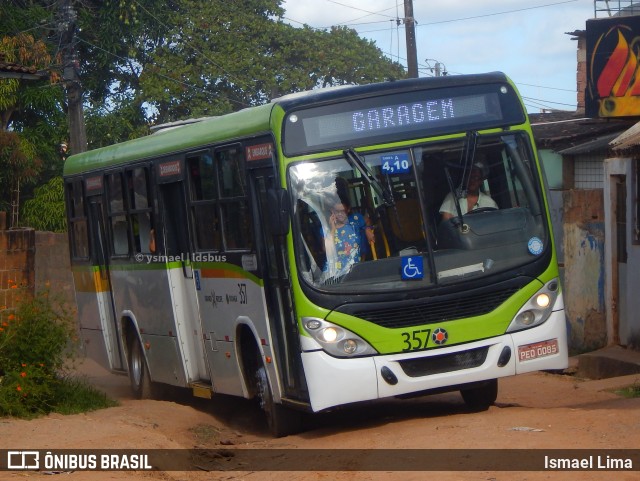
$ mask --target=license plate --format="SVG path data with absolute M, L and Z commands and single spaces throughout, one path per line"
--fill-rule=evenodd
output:
M 559 352 L 558 343 L 557 339 L 552 339 L 518 347 L 518 357 L 521 362 L 527 361 L 556 354 Z

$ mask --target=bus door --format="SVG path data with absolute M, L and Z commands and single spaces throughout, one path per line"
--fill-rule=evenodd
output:
M 124 370 L 123 353 L 121 341 L 121 328 L 117 319 L 111 285 L 111 278 L 109 262 L 110 257 L 106 233 L 105 213 L 102 195 L 90 195 L 96 193 L 97 188 L 91 189 L 93 185 L 102 185 L 102 176 L 98 178 L 87 178 L 87 196 L 90 223 L 89 227 L 92 246 L 93 284 L 95 288 L 96 298 L 97 317 L 100 319 L 103 341 L 107 351 L 108 361 L 102 360 L 97 352 L 91 352 L 96 346 L 92 348 L 88 346 L 91 342 L 87 343 L 87 354 L 108 369 L 117 370 Z M 83 323 L 96 318 L 93 316 L 87 317 L 84 312 L 80 317 L 81 329 L 83 329 Z M 85 329 L 84 334 L 88 334 Z
M 168 363 L 172 365 L 181 365 L 186 379 L 180 380 L 194 387 L 199 383 L 208 384 L 211 379 L 205 357 L 197 297 L 195 291 L 195 282 L 192 261 L 192 252 L 189 234 L 189 220 L 184 181 L 184 163 L 180 158 L 161 162 L 156 164 L 156 179 L 159 196 L 159 210 L 161 215 L 158 230 L 155 234 L 156 257 L 164 262 L 166 266 L 168 291 L 163 302 L 170 302 L 172 306 L 167 306 L 172 331 L 180 338 L 178 345 L 162 353 L 157 353 L 158 358 L 149 360 L 161 368 Z M 179 380 L 184 374 L 180 373 L 176 376 Z M 163 381 L 161 372 L 157 380 Z
M 256 274 L 257 264 L 253 238 L 242 147 L 238 142 L 188 153 L 186 157 L 189 190 L 188 195 L 190 230 L 192 237 L 190 256 L 193 261 L 193 276 L 204 341 L 204 346 L 214 392 L 240 396 L 248 396 L 247 386 L 243 381 L 241 366 L 245 353 L 238 351 L 243 340 L 250 338 L 238 334 L 246 329 L 250 330 L 255 339 L 267 339 L 262 287 Z
M 279 380 L 285 397 L 302 401 L 309 400 L 301 363 L 299 335 L 294 308 L 290 277 L 287 259 L 286 236 L 273 232 L 273 216 L 270 210 L 274 205 L 279 189 L 273 167 L 264 167 L 250 170 L 250 180 L 253 199 L 254 219 L 258 248 L 260 268 L 264 280 L 267 311 L 273 344 L 272 350 L 279 368 Z

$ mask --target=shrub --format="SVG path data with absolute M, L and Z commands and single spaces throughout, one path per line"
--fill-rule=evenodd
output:
M 24 299 L 15 310 L 0 305 L 0 416 L 8 416 L 29 417 L 50 412 L 55 410 L 56 396 L 63 381 L 63 374 L 68 361 L 74 359 L 77 352 L 75 339 L 77 340 L 73 313 L 59 297 L 52 295 L 46 290 L 31 298 Z M 11 287 L 17 287 L 14 282 Z

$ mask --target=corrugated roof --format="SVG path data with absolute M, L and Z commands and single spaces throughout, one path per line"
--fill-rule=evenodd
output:
M 614 133 L 598 137 L 587 142 L 559 151 L 558 153 L 562 155 L 575 155 L 589 153 L 600 152 L 600 151 L 604 152 L 608 151 L 610 142 L 619 136 L 621 132 L 616 132 Z
M 622 151 L 630 149 L 637 148 L 640 143 L 640 121 L 611 141 L 610 146 L 614 151 Z
M 37 69 L 33 67 L 28 67 L 13 63 L 8 62 L 0 61 L 0 71 L 7 72 L 15 72 L 35 74 L 37 73 Z
M 529 114 L 533 132 L 538 149 L 551 149 L 557 152 L 562 152 L 573 149 L 578 149 L 582 153 L 586 152 L 586 148 L 600 149 L 604 148 L 597 140 L 609 137 L 612 140 L 634 124 L 636 120 L 620 119 L 585 118 L 582 112 L 569 112 L 565 111 L 541 114 Z
M 22 65 L 12 62 L 7 62 L 5 55 L 0 53 L 0 78 L 15 78 L 38 79 L 46 78 L 48 75 L 47 73 L 38 71 L 37 68 Z

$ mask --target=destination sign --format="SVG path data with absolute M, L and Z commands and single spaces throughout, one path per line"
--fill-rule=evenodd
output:
M 287 156 L 334 147 L 345 148 L 396 140 L 495 127 L 510 123 L 524 122 L 525 118 L 515 92 L 502 86 L 490 85 L 470 88 L 415 91 L 349 101 L 299 110 L 289 114 L 285 119 L 284 132 L 284 143 Z
M 473 119 L 499 118 L 500 112 L 496 93 L 461 97 L 452 97 L 408 103 L 385 105 L 378 107 L 325 115 L 302 119 L 307 146 L 320 145 L 340 139 L 371 137 L 388 132 L 409 132 L 444 125 L 453 125 L 457 122 Z

